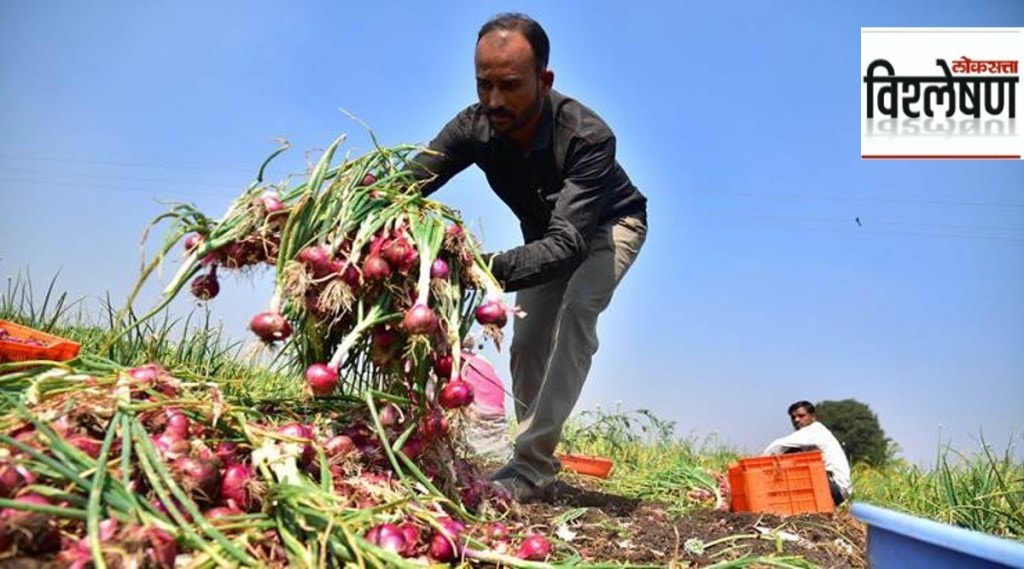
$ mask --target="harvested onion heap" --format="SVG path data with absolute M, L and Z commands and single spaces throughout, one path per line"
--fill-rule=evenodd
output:
M 291 411 L 288 402 L 251 404 L 227 401 L 215 387 L 196 378 L 178 377 L 156 363 L 128 369 L 87 354 L 72 363 L 20 369 L 16 363 L 0 366 L 0 565 L 12 556 L 53 562 L 62 567 L 288 566 L 301 567 L 351 565 L 393 567 L 476 560 L 512 566 L 548 557 L 551 545 L 542 536 L 470 513 L 463 505 L 479 503 L 486 480 L 475 476 L 466 461 L 446 456 L 436 440 L 414 453 L 397 449 L 393 436 L 408 429 L 393 404 L 316 401 L 311 402 L 302 414 Z M 442 468 L 454 471 L 460 500 L 450 500 L 437 488 Z
M 100 353 L 111 354 L 116 341 L 162 311 L 185 289 L 200 300 L 216 301 L 224 274 L 273 271 L 275 290 L 266 310 L 253 315 L 250 330 L 272 350 L 274 370 L 304 384 L 304 401 L 228 400 L 205 378 L 188 378 L 185 370 L 166 370 L 158 363 L 130 369 L 89 354 L 51 368 L 0 364 L 0 510 L 0 546 L 31 556 L 56 556 L 72 566 L 293 566 L 352 565 L 386 567 L 472 559 L 512 566 L 547 558 L 551 550 L 546 538 L 485 521 L 487 516 L 507 506 L 507 496 L 494 496 L 486 480 L 460 453 L 457 434 L 474 392 L 462 378 L 461 357 L 476 324 L 499 346 L 510 312 L 479 248 L 453 210 L 419 195 L 418 186 L 402 168 L 415 147 L 384 148 L 332 166 L 340 138 L 326 150 L 306 182 L 288 188 L 262 183 L 266 166 L 283 148 L 262 164 L 257 179 L 217 220 L 184 203 L 156 219 L 171 222 L 162 246 L 142 275 Z M 185 250 L 184 259 L 156 308 L 126 324 L 134 298 L 158 266 Z

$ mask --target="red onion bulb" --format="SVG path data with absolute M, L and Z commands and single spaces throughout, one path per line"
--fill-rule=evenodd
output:
M 280 340 L 288 339 L 292 332 L 292 328 L 290 324 L 281 314 L 268 311 L 257 314 L 250 322 L 250 328 L 259 338 L 265 342 L 270 343 Z
M 326 396 L 332 394 L 338 386 L 338 371 L 328 365 L 321 363 L 315 363 L 308 368 L 305 374 L 307 384 L 311 391 L 316 396 Z
M 475 312 L 475 316 L 478 323 L 482 325 L 492 325 L 502 329 L 507 322 L 507 311 L 503 303 L 497 300 L 491 300 L 485 302 L 478 307 Z

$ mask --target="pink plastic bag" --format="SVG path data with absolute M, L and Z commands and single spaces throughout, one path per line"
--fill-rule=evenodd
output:
M 481 457 L 500 462 L 508 461 L 512 455 L 512 447 L 507 419 L 505 413 L 505 392 L 503 383 L 490 362 L 481 356 L 463 352 L 462 356 L 461 377 L 473 386 L 474 400 L 467 411 L 465 427 L 462 433 L 464 440 L 471 450 Z
M 503 382 L 497 374 L 492 364 L 486 359 L 479 355 L 463 352 L 462 378 L 473 386 L 474 394 L 474 406 L 485 412 L 504 415 L 505 411 L 505 392 Z

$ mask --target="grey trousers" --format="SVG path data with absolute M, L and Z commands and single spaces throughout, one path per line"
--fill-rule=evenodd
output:
M 608 306 L 616 288 L 636 258 L 646 239 L 647 225 L 643 219 L 628 216 L 600 226 L 590 243 L 587 257 L 571 276 L 519 291 L 515 303 L 526 312 L 525 318 L 515 318 L 510 351 L 512 385 L 518 429 L 513 458 L 509 465 L 537 486 L 545 486 L 554 480 L 561 467 L 554 453 L 562 435 L 564 424 L 575 407 L 590 369 L 592 359 L 598 348 L 597 325 L 599 316 Z

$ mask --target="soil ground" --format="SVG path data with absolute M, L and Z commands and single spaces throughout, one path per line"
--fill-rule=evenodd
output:
M 601 491 L 594 483 L 582 478 L 574 478 L 549 502 L 514 506 L 509 517 L 510 524 L 522 525 L 517 530 L 529 529 L 566 539 L 586 563 L 614 563 L 687 568 L 708 566 L 740 557 L 773 555 L 800 556 L 821 568 L 861 569 L 867 566 L 864 555 L 866 540 L 865 526 L 843 509 L 833 514 L 806 514 L 782 517 L 765 514 L 735 513 L 713 509 L 701 509 L 687 515 L 675 516 L 669 514 L 665 505 L 618 496 Z
M 536 532 L 548 536 L 556 536 L 570 546 L 585 564 L 687 568 L 700 568 L 744 557 L 775 556 L 799 556 L 819 567 L 829 569 L 865 569 L 865 527 L 843 510 L 834 514 L 811 514 L 783 517 L 771 515 L 736 513 L 714 509 L 699 509 L 687 515 L 675 516 L 669 514 L 666 505 L 619 496 L 601 491 L 592 481 L 574 478 L 562 483 L 556 497 L 547 502 L 521 505 L 512 503 L 504 521 L 514 533 Z M 59 567 L 56 563 L 21 557 L 0 560 L 0 569 L 49 569 Z M 573 552 L 555 549 L 556 558 L 563 559 Z M 753 564 L 746 567 L 768 567 L 763 564 Z

